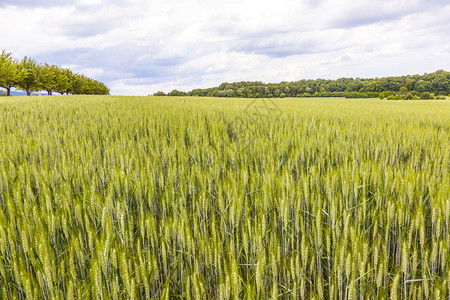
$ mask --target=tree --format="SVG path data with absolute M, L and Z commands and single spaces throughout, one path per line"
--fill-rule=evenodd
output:
M 420 95 L 420 99 L 425 100 L 433 99 L 434 98 L 434 94 L 433 96 L 430 92 L 422 92 Z
M 51 65 L 50 65 L 46 63 L 40 68 L 39 73 L 39 81 L 41 85 L 41 88 L 47 91 L 48 95 L 52 95 L 52 91 L 55 89 L 56 83 L 56 76 L 58 68 L 57 66 Z
M 62 95 L 65 93 L 67 93 L 71 86 L 70 79 L 65 69 L 58 68 L 56 72 L 55 81 L 55 85 L 54 90 Z
M 18 65 L 19 73 L 20 71 L 23 75 L 17 83 L 17 87 L 25 91 L 26 91 L 27 95 L 31 95 L 31 92 L 35 91 L 39 91 L 41 88 L 40 84 L 39 79 L 40 66 L 35 60 L 30 58 L 24 57 Z
M 25 72 L 21 72 L 18 67 L 18 63 L 17 60 L 13 59 L 10 54 L 3 50 L 0 59 L 0 87 L 5 88 L 7 92 L 7 96 L 10 96 L 10 92 L 12 87 L 16 85 L 20 81 L 21 81 L 25 74 Z
M 64 75 L 65 75 L 68 80 L 68 85 L 65 92 L 68 96 L 70 94 L 68 93 L 73 93 L 73 86 L 72 84 L 74 76 L 76 76 L 70 69 L 64 68 L 63 67 L 62 71 Z
M 232 89 L 228 89 L 224 91 L 226 92 L 226 97 L 233 97 L 235 95 L 235 91 Z
M 389 97 L 390 94 L 389 91 L 385 91 L 379 94 L 379 98 L 382 100 Z
M 185 96 L 186 94 L 185 92 L 179 91 L 175 89 L 173 90 L 166 95 L 171 96 Z
M 409 90 L 407 91 L 412 91 L 414 87 L 414 86 L 413 82 L 411 78 L 407 78 L 405 82 L 405 85 L 404 86 Z
M 420 80 L 416 83 L 415 88 L 415 90 L 420 93 L 429 92 L 431 92 L 432 88 L 432 84 L 428 81 Z
M 431 80 L 432 88 L 433 92 L 438 94 L 445 95 L 450 89 L 450 85 L 447 76 L 443 70 L 439 70 L 433 73 L 434 78 Z
M 99 94 L 106 95 L 110 93 L 109 88 L 101 82 L 89 78 L 82 75 L 75 74 L 69 69 L 65 69 L 54 65 L 44 64 L 39 64 L 33 59 L 25 57 L 19 62 L 12 58 L 11 54 L 3 50 L 0 57 L 0 87 L 7 89 L 7 95 L 10 95 L 10 90 L 12 86 L 25 91 L 29 95 L 34 91 L 38 91 L 43 89 L 47 91 L 48 95 L 52 95 L 52 92 L 55 91 L 61 94 Z M 185 96 L 184 92 L 178 92 Z
M 169 95 L 178 96 L 188 95 L 189 96 L 195 96 L 226 97 L 226 96 L 269 97 L 272 95 L 279 98 L 282 92 L 286 97 L 291 96 L 309 96 L 313 95 L 321 97 L 368 97 L 372 98 L 381 97 L 398 98 L 397 93 L 401 97 L 410 93 L 413 97 L 425 92 L 433 93 L 437 95 L 447 95 L 450 91 L 450 73 L 442 70 L 433 73 L 421 75 L 414 75 L 367 79 L 361 78 L 340 78 L 336 80 L 327 80 L 323 79 L 309 80 L 302 80 L 291 82 L 271 83 L 267 84 L 257 81 L 246 81 L 230 83 L 223 83 L 216 87 L 204 89 L 196 89 L 186 93 L 180 92 L 175 90 L 169 93 Z M 407 98 L 412 98 L 408 94 Z
M 107 88 L 104 84 L 100 82 L 95 80 L 89 79 L 89 85 L 91 88 L 91 94 L 102 95 L 108 95 L 109 93 L 109 88 Z
M 413 100 L 414 98 L 414 96 L 410 93 L 406 93 L 408 94 L 403 95 L 403 100 Z
M 71 81 L 72 89 L 72 93 L 75 94 L 84 94 L 86 90 L 88 82 L 88 77 L 87 79 L 84 75 L 74 74 L 74 75 L 72 78 L 72 83 Z

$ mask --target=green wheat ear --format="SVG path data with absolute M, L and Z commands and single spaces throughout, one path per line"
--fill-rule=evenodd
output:
M 283 116 L 246 114 L 245 110 L 249 103 L 246 99 L 177 98 L 75 97 L 52 99 L 1 99 L 0 107 L 0 299 L 47 299 L 52 298 L 85 299 L 99 297 L 106 299 L 189 299 L 348 298 L 447 299 L 450 295 L 450 197 L 450 142 L 448 135 L 450 112 L 448 102 L 388 103 L 368 100 L 320 99 L 284 99 L 278 104 Z

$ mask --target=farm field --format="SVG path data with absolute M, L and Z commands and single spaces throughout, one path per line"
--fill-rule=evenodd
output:
M 375 99 L 291 98 L 265 100 L 174 97 L 61 96 L 57 97 L 0 98 L 0 299 L 149 299 L 354 299 L 381 298 L 404 299 L 449 299 L 450 289 L 450 101 L 383 101 Z

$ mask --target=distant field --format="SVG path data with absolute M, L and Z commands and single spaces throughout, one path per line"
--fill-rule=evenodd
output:
M 199 299 L 348 298 L 449 299 L 450 293 L 450 101 L 383 101 L 375 99 L 291 98 L 264 100 L 208 98 L 80 96 L 0 98 L 0 291 L 2 299 L 75 298 L 132 298 Z

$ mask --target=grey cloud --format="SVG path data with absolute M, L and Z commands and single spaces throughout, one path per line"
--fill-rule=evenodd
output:
M 236 51 L 240 51 L 246 53 L 253 53 L 268 56 L 272 58 L 281 58 L 295 55 L 314 54 L 339 50 L 343 48 L 339 44 L 330 45 L 319 40 L 302 38 L 301 34 L 294 32 L 289 33 L 272 35 L 262 35 L 263 37 L 259 38 L 241 39 L 232 49 Z
M 89 37 L 104 34 L 113 29 L 116 28 L 115 22 L 107 20 L 90 20 L 86 21 L 79 21 L 63 24 L 59 29 L 63 34 L 72 37 L 80 38 L 83 37 Z
M 158 82 L 170 75 L 174 68 L 185 61 L 186 59 L 182 57 L 176 57 L 160 59 L 153 59 L 152 57 L 154 52 L 159 50 L 135 45 L 117 45 L 119 46 L 109 47 L 104 49 L 80 48 L 57 51 L 36 57 L 37 60 L 57 65 L 77 65 L 80 69 L 97 68 L 103 69 L 105 73 L 100 76 L 97 80 L 105 81 L 106 83 L 121 79 L 132 80 L 138 78 L 144 78 L 150 82 Z M 149 52 L 149 59 L 139 60 L 138 59 Z
M 223 27 L 225 26 L 220 26 L 216 27 L 203 29 L 215 37 L 221 37 L 224 39 L 211 43 L 205 42 L 203 46 L 219 49 L 221 48 L 230 51 L 241 52 L 249 54 L 255 54 L 266 55 L 273 58 L 283 57 L 301 54 L 311 53 L 312 49 L 316 44 L 310 41 L 306 41 L 302 43 L 298 41 L 299 32 L 294 31 L 273 29 L 253 31 L 245 31 L 235 26 Z
M 447 0 L 436 0 L 428 1 L 423 0 L 419 1 L 412 1 L 404 3 L 396 3 L 396 1 L 385 2 L 379 1 L 367 2 L 366 5 L 357 5 L 357 1 L 354 8 L 348 9 L 344 8 L 339 14 L 328 23 L 328 26 L 332 28 L 353 28 L 373 24 L 389 22 L 397 20 L 410 15 L 441 9 L 449 4 Z
M 7 0 L 0 0 L 0 7 L 12 6 L 24 8 L 50 7 L 59 6 L 64 6 L 73 4 L 77 1 L 71 0 L 18 0 L 13 0 L 15 1 Z
M 107 5 L 111 4 L 117 6 L 129 6 L 129 3 L 124 3 L 126 2 L 120 0 L 116 0 L 102 1 L 102 3 L 98 5 L 87 5 L 77 4 L 77 0 L 0 0 L 0 7 L 5 7 L 10 6 L 22 8 L 36 8 L 63 7 L 68 6 L 75 5 L 78 11 L 84 11 L 88 10 L 89 11 L 94 10 L 100 5 Z
M 291 56 L 296 55 L 309 54 L 314 53 L 314 48 L 309 45 L 296 45 L 280 46 L 275 43 L 274 44 L 258 45 L 253 45 L 249 44 L 242 47 L 238 47 L 234 49 L 241 51 L 245 53 L 252 54 L 266 55 L 272 58 L 279 58 Z
M 393 21 L 398 19 L 406 15 L 405 13 L 392 14 L 366 15 L 362 13 L 357 16 L 350 16 L 335 20 L 331 25 L 331 27 L 347 28 L 351 28 L 378 23 L 385 22 Z
M 91 6 L 78 6 L 70 8 L 70 12 L 62 15 L 56 15 L 51 18 L 46 18 L 41 21 L 41 25 L 50 29 L 55 35 L 68 37 L 72 39 L 91 37 L 105 34 L 114 29 L 119 29 L 133 20 L 133 16 L 137 18 L 136 13 L 128 11 L 124 11 L 117 7 L 110 8 L 95 5 Z
M 320 53 L 341 49 L 338 45 L 330 43 L 324 39 L 323 33 L 315 35 L 314 32 L 318 30 L 308 30 L 300 27 L 291 29 L 292 28 L 275 28 L 262 29 L 244 30 L 234 24 L 228 27 L 220 26 L 209 28 L 203 28 L 213 36 L 223 37 L 223 41 L 219 41 L 215 47 L 221 46 L 230 51 L 243 52 L 249 54 L 254 54 L 265 55 L 271 58 L 279 58 L 297 55 Z

